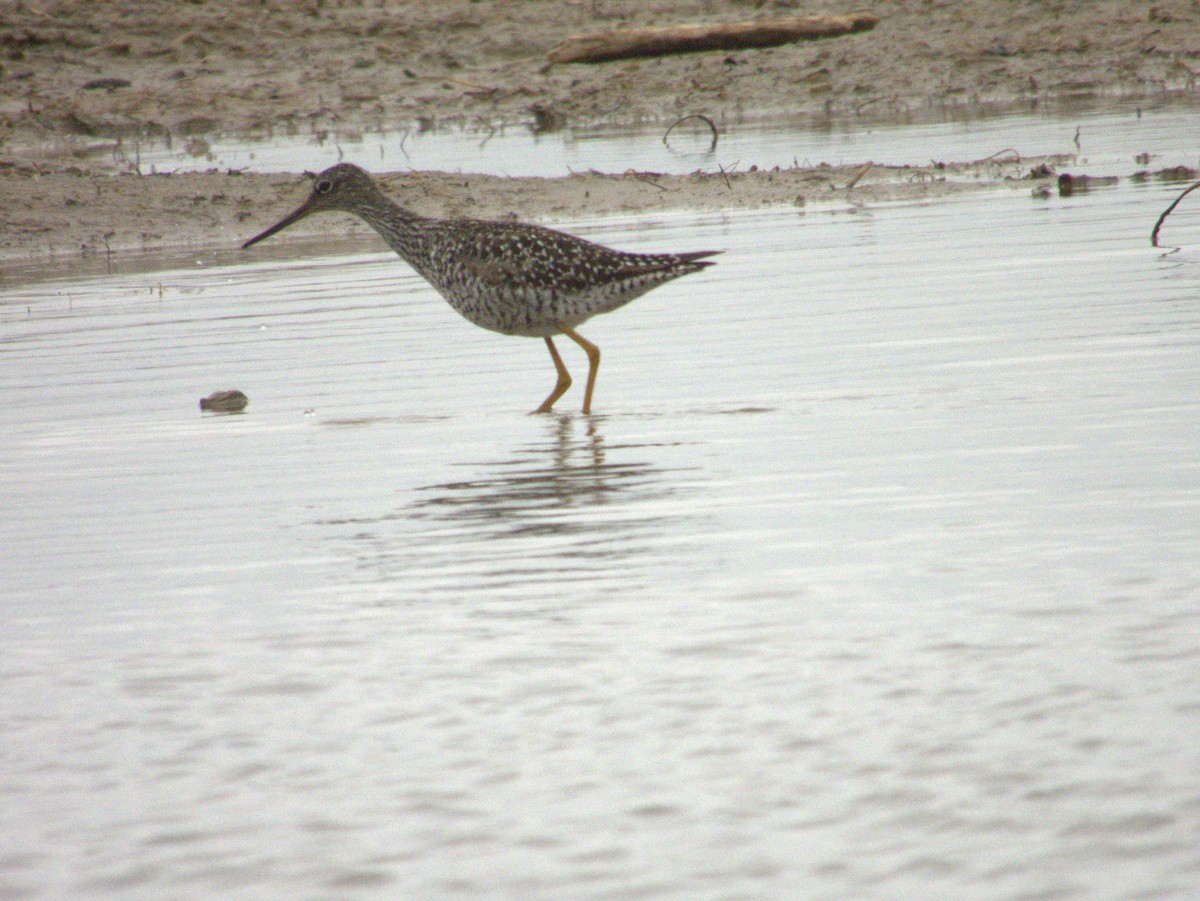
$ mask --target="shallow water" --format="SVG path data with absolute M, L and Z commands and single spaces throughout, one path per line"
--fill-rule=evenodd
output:
M 718 267 L 660 289 L 582 330 L 605 350 L 593 417 L 579 415 L 577 386 L 553 416 L 525 416 L 551 386 L 554 372 L 540 342 L 501 338 L 466 325 L 392 255 L 206 257 L 174 270 L 65 277 L 0 293 L 0 555 L 5 613 L 0 649 L 4 805 L 0 806 L 0 898 L 1194 898 L 1200 882 L 1200 391 L 1200 222 L 1181 207 L 1163 234 L 1191 249 L 1169 254 L 1148 247 L 1149 228 L 1174 191 L 1147 185 L 1044 200 L 1004 193 L 939 204 L 572 223 L 579 234 L 639 250 L 725 248 Z M 252 398 L 244 415 L 201 415 L 199 396 L 235 386 Z M 582 377 L 583 357 L 565 341 L 568 365 Z
M 1126 175 L 1137 169 L 1200 165 L 1196 136 L 1197 109 L 1193 103 L 1128 102 L 1101 107 L 1060 105 L 1039 111 L 992 114 L 921 123 L 880 123 L 871 127 L 846 119 L 714 123 L 713 127 L 694 117 L 648 133 L 644 127 L 583 128 L 542 133 L 519 127 L 468 132 L 443 131 L 369 131 L 338 135 L 324 130 L 251 140 L 242 135 L 214 135 L 202 140 L 125 144 L 103 152 L 122 164 L 135 164 L 143 171 L 200 171 L 213 167 L 265 172 L 317 170 L 347 160 L 375 170 L 431 169 L 522 176 L 556 177 L 583 171 L 622 172 L 629 169 L 675 173 L 774 167 L 858 164 L 872 159 L 876 164 L 926 166 L 930 164 L 1067 153 L 1094 175 Z M 1151 159 L 1135 160 L 1142 153 L 1151 153 Z M 713 128 L 719 132 L 713 147 Z

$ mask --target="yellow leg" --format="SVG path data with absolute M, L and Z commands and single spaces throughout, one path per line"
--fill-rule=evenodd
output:
M 583 414 L 590 414 L 592 398 L 600 361 L 600 349 L 570 328 L 560 325 L 558 330 L 579 345 L 586 352 L 589 362 L 589 371 L 582 410 Z
M 545 341 L 555 365 L 557 373 L 557 383 L 545 401 L 532 413 L 537 414 L 550 412 L 554 403 L 566 392 L 572 383 L 571 378 L 551 338 L 547 336 Z

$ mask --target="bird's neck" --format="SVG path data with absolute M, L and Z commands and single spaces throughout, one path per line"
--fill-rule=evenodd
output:
M 420 232 L 420 224 L 425 218 L 395 203 L 379 192 L 376 196 L 358 206 L 354 211 L 371 227 L 405 260 L 409 260 L 411 252 L 415 249 Z

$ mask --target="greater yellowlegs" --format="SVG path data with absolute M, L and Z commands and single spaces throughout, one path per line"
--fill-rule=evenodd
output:
M 538 225 L 468 219 L 444 219 L 421 216 L 389 200 L 365 171 L 345 162 L 316 175 L 311 195 L 297 210 L 242 245 L 247 248 L 315 212 L 341 211 L 360 216 L 415 270 L 443 295 L 454 309 L 474 324 L 506 335 L 543 337 L 558 373 L 556 385 L 535 413 L 548 412 L 571 384 L 571 378 L 551 338 L 562 333 L 584 349 L 590 364 L 582 411 L 589 414 L 600 358 L 600 349 L 574 330 L 590 317 L 616 309 L 661 284 L 713 264 L 705 259 L 721 251 L 706 251 L 677 254 L 642 254 L 619 251 Z

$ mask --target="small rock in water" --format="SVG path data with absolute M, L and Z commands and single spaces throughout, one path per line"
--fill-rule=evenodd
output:
M 1069 173 L 1059 175 L 1057 184 L 1060 196 L 1066 197 L 1078 193 L 1084 193 L 1097 187 L 1109 187 L 1119 183 L 1119 176 L 1105 176 L 1073 175 Z
M 226 390 L 213 393 L 199 401 L 201 410 L 226 413 L 243 411 L 248 403 L 248 397 L 241 390 Z

